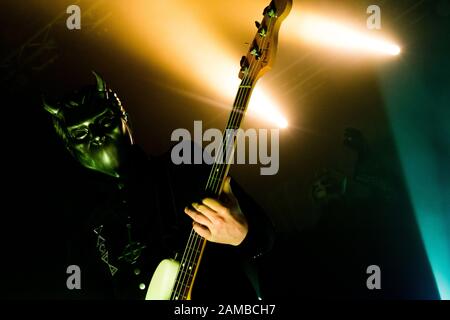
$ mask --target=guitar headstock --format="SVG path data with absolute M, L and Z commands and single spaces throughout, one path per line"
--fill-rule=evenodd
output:
M 292 0 L 272 0 L 270 4 L 263 11 L 264 19 L 260 22 L 256 22 L 256 26 L 258 30 L 246 56 L 243 56 L 241 60 L 241 69 L 239 73 L 239 78 L 242 79 L 246 78 L 252 81 L 255 81 L 271 68 L 275 58 L 278 44 L 278 34 L 282 22 L 290 12 L 292 5 Z

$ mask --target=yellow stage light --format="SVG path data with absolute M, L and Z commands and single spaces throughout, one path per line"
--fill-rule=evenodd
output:
M 355 53 L 379 54 L 395 56 L 400 54 L 401 50 L 398 45 L 386 39 L 372 35 L 369 31 L 362 31 L 343 22 L 338 22 L 335 18 L 321 16 L 306 12 L 294 14 L 289 22 L 289 29 L 293 31 L 295 36 L 300 38 L 305 41 Z
M 195 12 L 183 1 L 149 1 L 137 0 L 131 6 L 123 4 L 121 10 L 128 13 L 123 15 L 128 20 L 121 22 L 127 26 L 126 33 L 119 37 L 119 41 L 142 57 L 151 61 L 177 77 L 203 88 L 227 101 L 232 102 L 239 87 L 239 64 L 240 56 L 245 54 L 245 49 L 238 53 L 228 44 L 234 42 L 225 39 L 221 33 L 207 24 L 210 19 L 207 12 Z M 259 83 L 250 100 L 248 115 L 257 117 L 283 128 L 287 127 L 287 122 L 266 90 L 261 90 Z M 248 18 L 243 11 L 243 17 Z

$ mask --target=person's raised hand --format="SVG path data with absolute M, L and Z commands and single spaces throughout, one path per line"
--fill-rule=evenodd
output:
M 231 189 L 230 182 L 231 178 L 227 177 L 225 181 L 221 196 L 223 200 L 220 201 L 212 198 L 207 198 L 203 199 L 201 204 L 197 203 L 192 203 L 192 209 L 185 207 L 185 213 L 193 219 L 193 228 L 195 232 L 207 240 L 213 242 L 232 245 L 236 246 L 242 243 L 248 232 L 248 224 L 246 218 L 242 212 L 238 202 Z

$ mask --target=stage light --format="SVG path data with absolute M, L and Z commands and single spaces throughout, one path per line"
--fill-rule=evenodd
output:
M 396 44 L 386 39 L 375 36 L 369 31 L 362 31 L 343 22 L 340 22 L 331 17 L 321 16 L 307 12 L 301 13 L 298 12 L 291 17 L 289 23 L 289 29 L 294 32 L 295 36 L 304 41 L 353 53 L 362 53 L 395 56 L 401 54 L 401 48 Z
M 380 87 L 385 98 L 385 105 L 403 169 L 404 177 L 423 242 L 441 299 L 450 301 L 450 202 L 449 198 L 450 188 L 446 163 L 447 159 L 444 151 L 449 150 L 450 142 L 448 131 L 448 106 L 444 97 L 449 81 L 437 82 L 436 87 L 441 89 L 442 94 L 437 94 L 433 87 L 429 87 L 424 77 L 427 73 L 421 74 L 422 70 L 412 68 L 410 63 L 401 62 L 390 68 L 380 71 Z M 433 100 L 433 108 L 428 109 L 423 107 L 429 104 Z M 423 70 L 429 72 L 430 68 Z
M 251 98 L 249 106 L 249 111 L 253 115 L 271 122 L 275 124 L 278 128 L 283 129 L 288 128 L 288 122 L 284 116 L 278 111 L 279 109 L 273 101 L 271 101 L 269 97 L 265 95 L 263 91 L 258 87 L 256 87 Z
M 236 42 L 223 36 L 222 32 L 208 25 L 210 19 L 209 12 L 195 12 L 183 1 L 142 1 L 134 1 L 133 6 L 119 4 L 121 11 L 127 12 L 124 16 L 127 20 L 122 22 L 126 33 L 118 35 L 118 40 L 123 46 L 162 69 L 172 74 L 178 79 L 194 84 L 205 92 L 204 96 L 212 94 L 228 103 L 228 108 L 231 110 L 233 100 L 238 90 L 240 81 L 238 77 L 240 66 L 240 57 L 246 53 L 248 46 L 241 45 L 239 51 L 229 45 Z M 258 82 L 250 101 L 248 116 L 258 118 L 273 124 L 281 128 L 287 127 L 287 121 L 283 116 L 267 89 L 262 90 Z M 251 29 L 252 33 L 248 33 L 248 42 L 254 35 L 257 29 Z M 243 19 L 248 19 L 248 14 L 241 12 Z M 192 96 L 198 96 L 198 93 L 192 92 Z M 253 27 L 249 20 L 249 26 Z

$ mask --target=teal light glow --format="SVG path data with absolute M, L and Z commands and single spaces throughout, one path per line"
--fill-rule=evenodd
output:
M 401 162 L 410 197 L 427 254 L 441 298 L 446 300 L 450 299 L 450 171 L 449 163 L 450 137 L 450 109 L 448 103 L 450 99 L 450 81 L 445 74 L 446 63 L 437 63 L 438 59 L 432 63 L 434 67 L 411 64 L 404 61 L 396 61 L 380 74 L 382 90 Z

